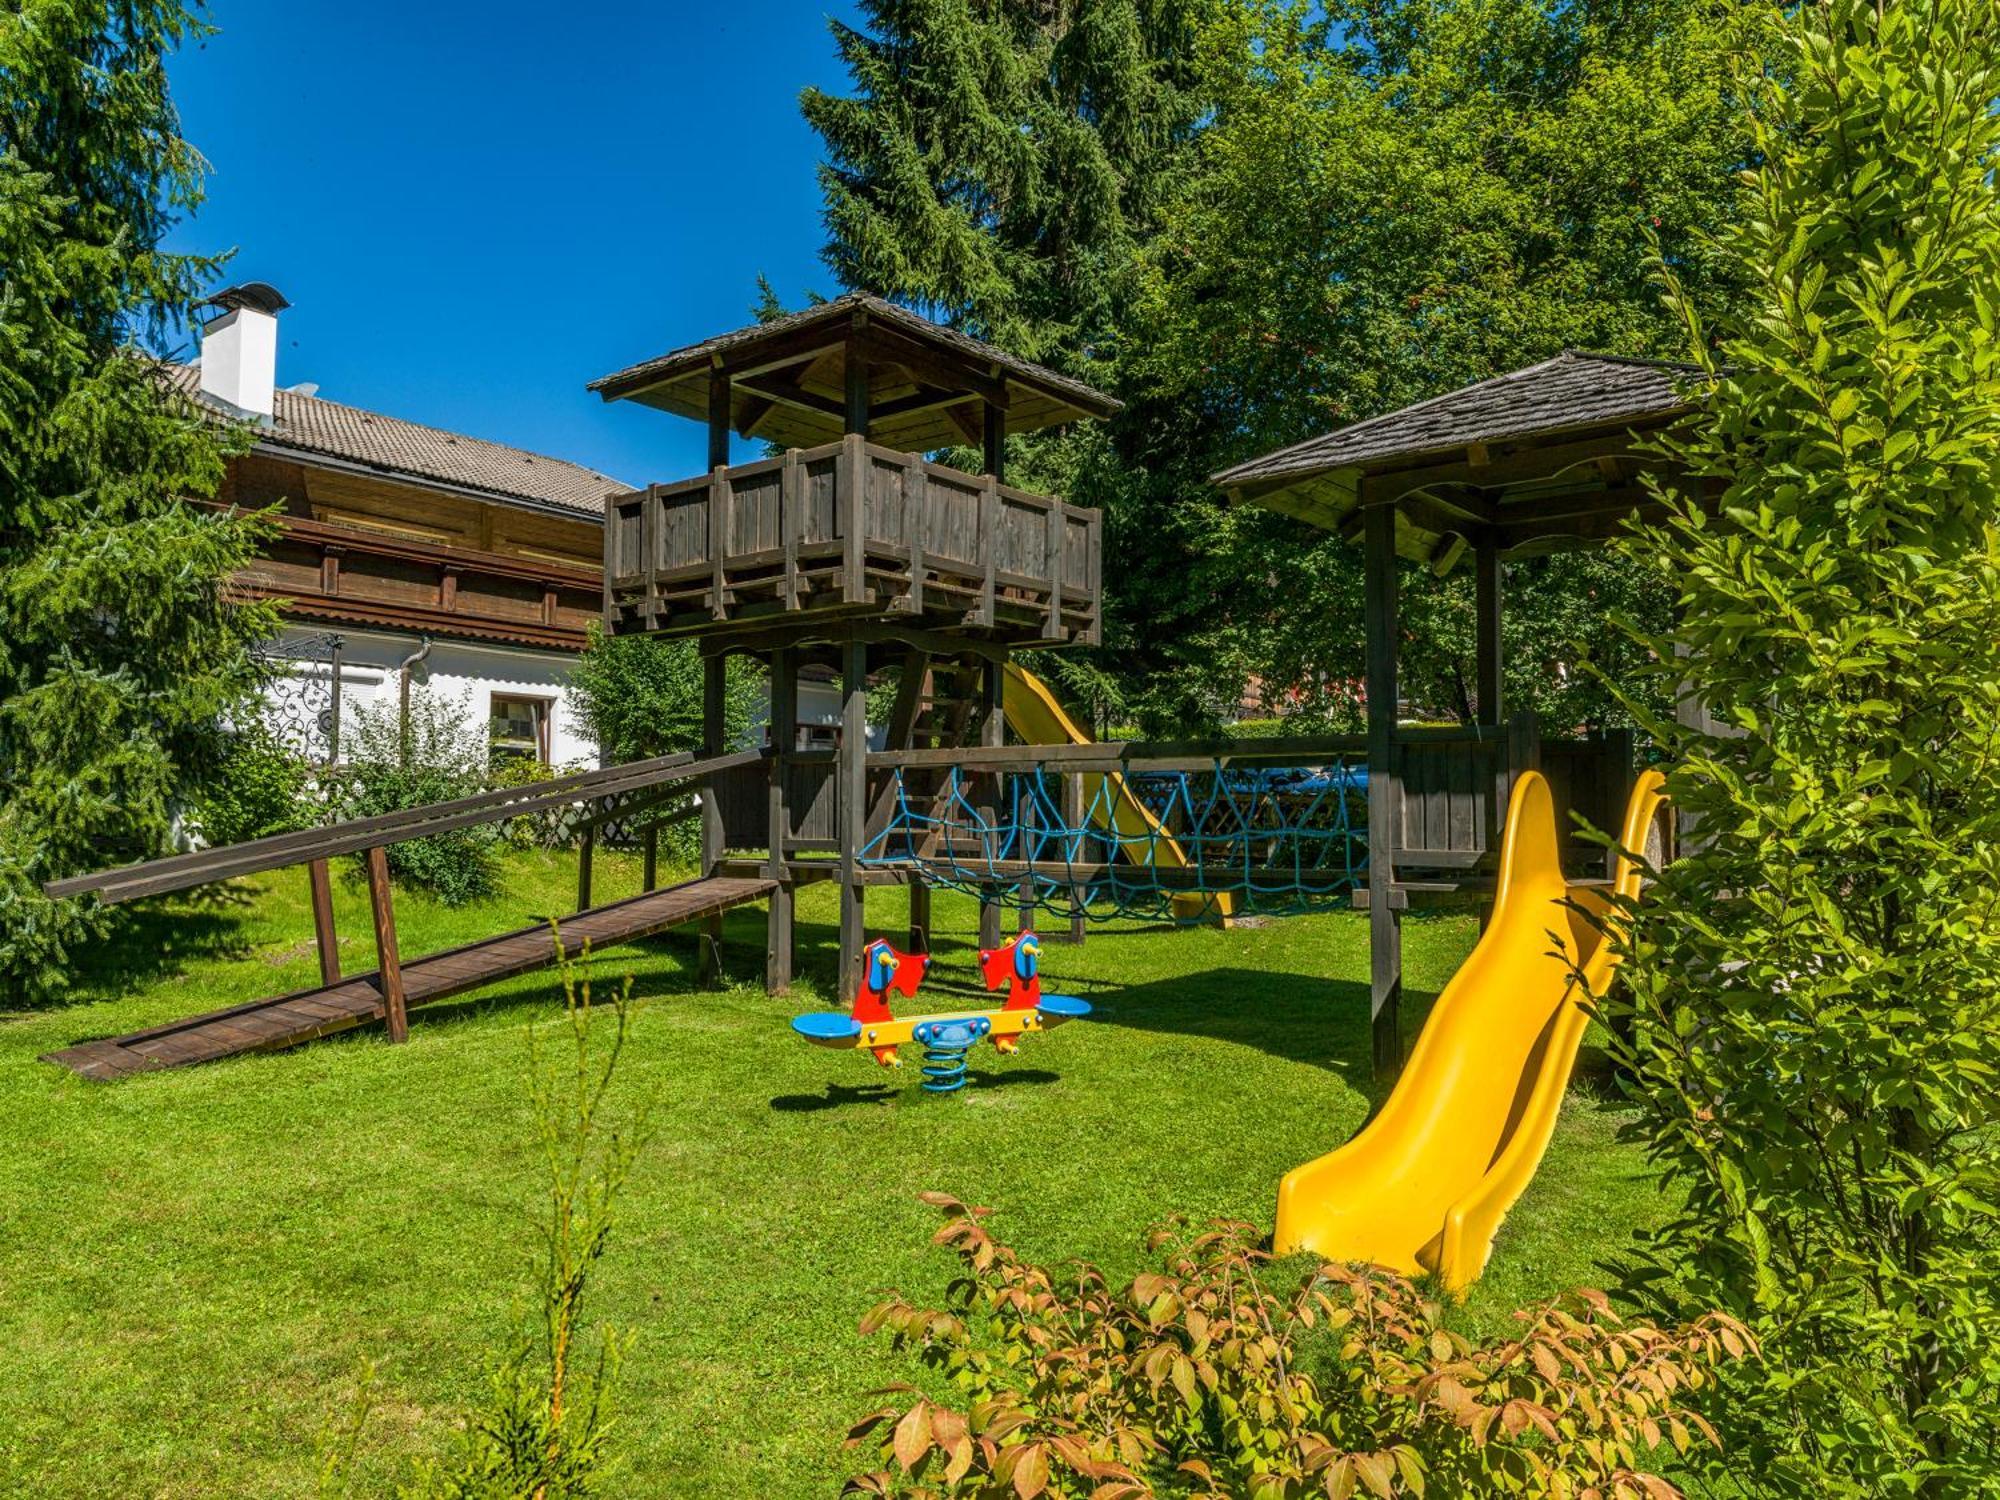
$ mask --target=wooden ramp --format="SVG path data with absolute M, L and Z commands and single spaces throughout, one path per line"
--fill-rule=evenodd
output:
M 43 1060 L 64 1065 L 86 1078 L 105 1082 L 143 1071 L 191 1065 L 251 1051 L 277 1050 L 387 1017 L 386 1004 L 378 970 L 315 988 L 231 1007 L 129 1035 L 86 1042 L 46 1055 Z M 768 897 L 776 882 L 755 878 L 717 877 L 696 880 L 584 911 L 559 921 L 564 954 L 574 956 L 587 942 L 594 952 Z M 401 963 L 405 1003 L 412 1008 L 556 963 L 556 945 L 545 923 Z

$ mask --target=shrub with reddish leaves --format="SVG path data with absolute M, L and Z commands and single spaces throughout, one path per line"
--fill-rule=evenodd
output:
M 948 1218 L 934 1242 L 953 1248 L 965 1268 L 938 1309 L 893 1296 L 863 1318 L 863 1333 L 887 1332 L 956 1391 L 948 1402 L 903 1385 L 877 1393 L 893 1399 L 854 1425 L 848 1447 L 875 1452 L 879 1466 L 848 1481 L 848 1495 L 1132 1500 L 1169 1496 L 1294 1500 L 1298 1497 L 1546 1495 L 1566 1500 L 1668 1500 L 1680 1492 L 1651 1468 L 1716 1436 L 1690 1403 L 1720 1364 L 1755 1353 L 1744 1326 L 1718 1312 L 1671 1331 L 1621 1320 L 1601 1294 L 1585 1291 L 1523 1311 L 1513 1337 L 1477 1344 L 1441 1326 L 1442 1308 L 1407 1279 L 1377 1268 L 1319 1267 L 1289 1296 L 1278 1294 L 1251 1225 L 1224 1222 L 1198 1232 L 1172 1224 L 1149 1237 L 1162 1266 L 1116 1288 L 1086 1263 L 1054 1269 L 1026 1263 L 986 1229 L 988 1210 L 927 1193 Z

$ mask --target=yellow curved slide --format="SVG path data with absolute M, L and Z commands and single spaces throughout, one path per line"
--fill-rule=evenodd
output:
M 1487 931 L 1434 1005 L 1404 1071 L 1379 1113 L 1347 1145 L 1290 1171 L 1280 1183 L 1274 1246 L 1280 1254 L 1309 1251 L 1329 1260 L 1378 1263 L 1407 1274 L 1434 1271 L 1451 1291 L 1463 1289 L 1482 1273 L 1500 1224 L 1529 1182 L 1545 1153 L 1588 1019 L 1584 1001 L 1603 996 L 1618 958 L 1597 923 L 1614 910 L 1603 887 L 1567 883 L 1560 869 L 1555 815 L 1549 785 L 1539 773 L 1526 772 L 1516 780 L 1507 817 L 1495 907 Z M 1663 777 L 1651 770 L 1640 777 L 1628 806 L 1620 847 L 1643 852 L 1662 797 Z M 1636 860 L 1621 854 L 1613 884 L 1619 895 L 1637 897 L 1642 873 Z
M 1163 868 L 1186 868 L 1189 863 L 1181 846 L 1126 785 L 1123 777 L 1114 773 L 1109 776 L 1113 794 L 1107 798 L 1100 795 L 1105 776 L 1093 773 L 1082 777 L 1084 802 L 1097 826 L 1109 825 L 1128 854 L 1143 854 L 1142 863 L 1156 862 Z M 1003 711 L 1007 724 L 1026 745 L 1091 744 L 1094 737 L 1074 722 L 1043 682 L 1010 661 L 1005 668 Z M 1228 917 L 1233 907 L 1230 894 L 1187 893 L 1173 896 L 1174 916 L 1188 921 L 1206 916 Z

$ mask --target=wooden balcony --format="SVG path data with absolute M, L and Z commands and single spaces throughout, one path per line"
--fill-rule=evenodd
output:
M 289 516 L 281 520 L 281 534 L 234 581 L 249 596 L 278 600 L 288 617 L 580 652 L 599 604 L 600 582 L 595 570 L 480 551 L 398 539 Z
M 743 626 L 810 626 L 830 618 L 877 617 L 928 630 L 977 634 L 1013 645 L 1096 643 L 1101 635 L 1099 514 L 850 436 L 835 442 L 612 498 L 606 512 L 604 610 L 609 632 L 690 635 Z

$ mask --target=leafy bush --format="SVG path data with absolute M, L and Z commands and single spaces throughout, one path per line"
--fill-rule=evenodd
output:
M 212 845 L 226 845 L 309 827 L 318 821 L 320 811 L 311 794 L 311 769 L 301 757 L 280 741 L 260 717 L 246 716 L 245 724 L 228 735 L 215 771 L 193 798 L 193 813 L 202 837 Z
M 1990 170 L 2000 147 L 2000 5 L 1991 0 L 1838 1 L 1785 10 L 1783 48 L 1753 70 L 1759 168 L 1744 178 L 1740 225 L 1715 241 L 1754 290 L 1752 315 L 1722 324 L 1715 349 L 1689 309 L 1695 352 L 1716 376 L 1678 456 L 1706 484 L 1629 548 L 1677 590 L 1679 625 L 1649 641 L 1660 681 L 1687 680 L 1718 728 L 1652 722 L 1674 766 L 1669 791 L 1704 835 L 1634 910 L 1625 1004 L 1613 1008 L 1651 1153 L 1685 1190 L 1685 1211 L 1658 1243 L 1661 1295 L 1728 1306 L 1761 1334 L 1765 1366 L 1711 1411 L 1765 1492 L 1847 1496 L 2000 1495 L 2000 1087 L 2000 930 L 1993 917 L 2000 870 L 2000 202 Z
M 343 774 L 340 791 L 343 818 L 365 817 L 473 795 L 489 786 L 488 745 L 463 702 L 443 698 L 425 689 L 412 689 L 407 728 L 394 700 L 363 705 L 356 711 L 352 756 Z M 497 852 L 505 836 L 499 827 L 487 823 L 388 846 L 386 853 L 392 877 L 405 885 L 429 892 L 452 906 L 493 894 L 499 883 Z
M 849 1481 L 846 1494 L 1000 1495 L 1129 1500 L 1158 1495 L 1248 1497 L 1462 1495 L 1677 1496 L 1676 1488 L 1640 1465 L 1716 1440 L 1705 1420 L 1682 1403 L 1710 1382 L 1717 1366 L 1752 1353 L 1755 1343 L 1736 1320 L 1714 1313 L 1672 1331 L 1621 1321 L 1601 1294 L 1581 1293 L 1524 1311 L 1514 1337 L 1478 1344 L 1441 1326 L 1441 1308 L 1405 1279 L 1382 1270 L 1319 1266 L 1289 1298 L 1275 1294 L 1251 1225 L 1225 1223 L 1195 1234 L 1178 1225 L 1153 1233 L 1164 1266 L 1115 1289 L 1090 1265 L 1054 1270 L 1025 1263 L 986 1230 L 987 1212 L 938 1193 L 924 1196 L 948 1217 L 934 1242 L 952 1247 L 964 1268 L 944 1309 L 924 1308 L 895 1295 L 865 1316 L 863 1332 L 882 1330 L 957 1388 L 963 1402 L 951 1406 L 906 1387 L 851 1429 L 849 1447 L 876 1449 L 883 1466 Z

